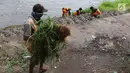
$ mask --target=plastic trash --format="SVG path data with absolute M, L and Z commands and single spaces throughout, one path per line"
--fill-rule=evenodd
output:
M 58 67 L 54 66 L 55 69 Z
M 126 37 L 122 37 L 122 39 L 126 40 Z
M 31 56 L 25 56 L 22 58 L 27 59 L 31 58 Z
M 92 34 L 92 38 L 95 39 L 97 37 L 93 35 Z

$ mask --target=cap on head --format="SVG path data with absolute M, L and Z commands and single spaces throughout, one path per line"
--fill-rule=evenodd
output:
M 91 6 L 90 9 L 93 10 L 95 8 Z
M 82 10 L 82 8 L 79 8 L 79 10 Z
M 45 9 L 43 5 L 39 4 L 35 4 L 33 7 L 33 12 L 41 13 L 46 12 L 49 10 Z

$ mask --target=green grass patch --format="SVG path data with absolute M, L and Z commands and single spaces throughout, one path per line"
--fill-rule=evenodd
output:
M 82 13 L 90 13 L 92 11 L 88 8 L 87 8 L 83 10 L 82 9 Z
M 130 8 L 130 0 L 116 0 L 114 1 L 113 1 L 109 2 L 111 1 L 106 1 L 104 2 L 100 5 L 97 7 L 102 11 L 111 11 L 116 10 L 114 11 L 118 10 L 118 4 L 121 3 L 125 3 L 126 5 L 126 9 Z
M 23 59 L 23 57 L 29 55 L 29 53 L 28 52 L 24 50 L 23 52 L 14 57 L 8 58 L 10 59 L 6 61 L 5 72 L 8 73 L 14 73 L 13 66 L 18 65 L 21 67 L 22 67 L 22 71 L 25 72 L 23 71 L 27 71 L 28 67 L 27 69 L 28 66 L 25 59 Z
M 98 8 L 102 11 L 106 11 L 117 10 L 118 4 L 117 2 L 105 2 L 101 4 Z
M 118 4 L 121 3 L 125 3 L 126 5 L 126 10 L 129 10 L 130 8 L 130 0 L 119 0 L 111 1 L 107 0 L 105 1 L 98 6 L 97 8 L 101 10 L 102 11 L 117 11 L 118 9 Z M 92 11 L 88 8 L 87 8 L 83 10 L 83 13 L 90 13 Z

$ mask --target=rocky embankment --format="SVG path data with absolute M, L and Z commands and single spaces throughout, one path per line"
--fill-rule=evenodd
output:
M 74 16 L 66 17 L 61 17 L 53 18 L 54 21 L 59 24 L 65 24 L 69 26 L 71 30 L 72 35 L 71 36 L 67 38 L 68 44 L 68 48 L 64 50 L 64 52 L 60 59 L 62 60 L 55 68 L 57 69 L 53 69 L 50 73 L 74 73 L 72 72 L 79 73 L 112 73 L 116 72 L 123 73 L 128 73 L 129 71 L 129 61 L 130 61 L 129 57 L 130 33 L 129 34 L 130 28 L 130 15 L 129 13 L 125 14 L 120 12 L 114 11 L 110 11 L 112 12 L 103 12 L 103 15 L 99 18 L 92 18 L 87 15 L 89 14 L 84 14 L 79 16 L 73 17 Z M 28 61 L 22 57 L 29 55 L 26 51 L 26 50 L 24 46 L 24 42 L 22 39 L 23 33 L 22 29 L 24 29 L 22 25 L 18 26 L 12 26 L 1 29 L 0 30 L 0 73 L 27 73 L 28 71 L 27 67 Z

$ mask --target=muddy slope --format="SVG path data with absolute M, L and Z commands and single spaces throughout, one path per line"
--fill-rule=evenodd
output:
M 83 15 L 75 17 L 59 18 L 55 18 L 55 22 L 62 24 L 68 24 L 71 30 L 72 35 L 71 36 L 67 38 L 68 44 L 67 48 L 63 51 L 61 58 L 62 61 L 57 65 L 52 66 L 52 70 L 48 72 L 51 73 L 73 73 L 71 72 L 80 73 L 111 73 L 115 72 L 124 73 L 128 73 L 129 71 L 129 58 L 130 32 L 129 34 L 130 28 L 130 15 L 129 13 L 121 15 L 117 11 L 117 16 L 116 16 L 111 15 L 103 13 L 105 14 L 99 19 L 94 18 L 92 19 L 88 16 L 87 15 Z M 0 56 L 0 73 L 27 73 L 28 71 L 28 60 L 23 58 L 24 56 L 29 55 L 26 51 L 26 50 L 23 43 L 22 37 L 23 31 L 22 32 L 23 26 L 11 26 L 13 27 L 8 27 L 0 30 L 0 51 L 1 49 Z M 112 14 L 114 13 L 109 13 Z
M 92 73 L 129 73 L 130 69 L 130 63 L 129 65 L 130 59 L 129 53 L 130 49 L 130 35 L 129 31 L 130 27 L 130 17 L 129 19 L 130 14 L 125 14 L 117 16 L 116 16 L 98 19 L 95 19 L 91 21 L 86 22 L 86 24 L 82 25 L 83 24 L 77 25 L 79 24 L 71 25 L 70 25 L 72 36 L 68 38 L 68 47 L 65 51 L 62 57 L 61 56 L 62 61 L 58 66 L 58 68 L 53 70 L 52 73 Z

